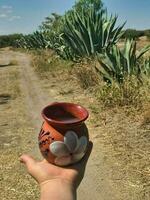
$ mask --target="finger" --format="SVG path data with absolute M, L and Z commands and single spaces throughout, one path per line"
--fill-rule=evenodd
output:
M 45 159 L 44 159 L 40 162 L 50 164 L 52 163 L 50 163 Z
M 25 154 L 20 157 L 20 162 L 24 163 L 26 166 L 29 172 L 30 170 L 30 169 L 34 167 L 36 163 L 36 161 L 30 156 Z

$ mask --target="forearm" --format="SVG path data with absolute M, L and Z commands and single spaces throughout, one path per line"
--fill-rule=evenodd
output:
M 42 184 L 41 183 L 40 189 L 41 187 L 41 196 L 40 200 L 76 200 L 76 191 L 72 185 L 68 182 L 63 180 L 59 180 L 55 179 L 57 180 L 52 180 L 48 182 L 46 182 Z

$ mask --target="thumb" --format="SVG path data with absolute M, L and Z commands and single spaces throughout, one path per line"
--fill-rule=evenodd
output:
M 21 162 L 25 164 L 29 172 L 30 172 L 33 167 L 34 169 L 34 167 L 36 163 L 36 162 L 31 156 L 24 154 L 20 157 L 20 162 Z

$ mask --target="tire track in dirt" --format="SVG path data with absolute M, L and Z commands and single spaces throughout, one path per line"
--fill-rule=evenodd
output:
M 42 118 L 40 117 L 40 113 L 43 107 L 49 103 L 57 100 L 48 96 L 45 91 L 41 87 L 39 79 L 36 75 L 31 65 L 31 57 L 27 54 L 10 51 L 7 54 L 7 58 L 10 59 L 15 57 L 17 61 L 19 66 L 20 76 L 20 88 L 23 95 L 26 109 L 26 113 L 29 115 L 29 119 L 32 121 L 34 129 L 35 130 L 33 134 L 33 140 L 37 140 L 37 135 L 41 126 Z M 119 193 L 115 191 L 115 190 L 109 180 L 110 172 L 110 168 L 107 166 L 105 166 L 104 155 L 100 152 L 102 152 L 98 142 L 97 142 L 95 138 L 94 144 L 94 148 L 91 157 L 89 161 L 84 180 L 83 180 L 81 185 L 78 190 L 78 200 L 92 200 L 90 199 L 99 200 L 121 200 Z M 32 154 L 37 156 L 39 152 L 37 145 L 33 150 Z
M 32 68 L 31 65 L 31 60 L 30 56 L 29 56 L 22 54 L 19 57 L 19 65 L 21 66 L 20 71 L 21 80 L 20 78 L 21 84 L 21 88 L 23 92 L 27 106 L 28 106 L 28 110 L 32 119 L 34 127 L 37 129 L 38 131 L 41 125 L 41 119 L 40 114 L 43 107 L 54 100 L 54 99 L 48 97 L 43 91 L 39 83 L 39 80 Z
M 39 83 L 39 79 L 36 75 L 32 67 L 31 66 L 31 58 L 29 55 L 18 53 L 16 57 L 20 67 L 20 87 L 24 97 L 25 105 L 27 110 L 26 111 L 28 114 L 31 121 L 33 128 L 34 126 L 33 138 L 36 142 L 37 140 L 39 131 L 43 120 L 41 116 L 41 111 L 45 105 L 49 104 L 49 103 L 54 101 L 54 99 L 48 97 L 46 93 L 44 93 Z M 32 150 L 30 153 L 34 156 L 41 158 L 41 155 L 39 151 L 38 145 L 36 145 Z

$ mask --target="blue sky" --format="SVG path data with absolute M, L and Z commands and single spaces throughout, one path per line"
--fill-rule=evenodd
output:
M 4 34 L 17 33 L 15 32 L 30 33 L 37 29 L 46 16 L 50 15 L 50 13 L 54 12 L 62 14 L 67 10 L 72 7 L 76 0 L 0 0 L 0 35 Z M 150 29 L 150 0 L 142 0 L 144 1 L 138 0 L 103 0 L 104 4 L 107 8 L 109 13 L 118 14 L 118 23 L 122 23 L 127 20 L 126 27 L 127 28 L 146 29 Z

